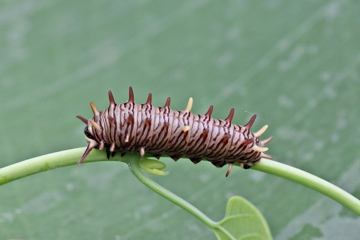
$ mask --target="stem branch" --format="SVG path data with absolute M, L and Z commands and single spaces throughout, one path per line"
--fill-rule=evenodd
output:
M 148 177 L 140 168 L 138 164 L 138 160 L 135 155 L 126 160 L 131 171 L 135 176 L 138 179 L 145 185 L 149 188 L 170 201 L 179 206 L 197 218 L 210 228 L 215 228 L 216 223 L 195 207 L 180 197 L 171 192 L 158 184 Z

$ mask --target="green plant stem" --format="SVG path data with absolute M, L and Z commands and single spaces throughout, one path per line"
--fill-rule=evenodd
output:
M 78 148 L 76 149 L 66 150 L 37 157 L 22 161 L 2 168 L 0 168 L 0 185 L 31 175 L 45 171 L 72 165 L 76 165 L 78 160 L 84 152 L 86 148 Z M 87 158 L 85 162 L 91 162 L 108 160 L 103 152 L 97 150 L 93 150 Z M 113 161 L 118 161 L 121 157 L 117 157 L 110 159 Z
M 347 192 L 336 186 L 318 177 L 304 171 L 281 163 L 274 161 L 265 159 L 261 159 L 260 163 L 255 165 L 251 169 L 257 170 L 287 179 L 305 186 L 310 188 L 327 196 L 340 203 L 360 216 L 360 200 L 356 198 Z
M 148 177 L 140 168 L 138 164 L 138 159 L 134 156 L 128 158 L 124 161 L 127 162 L 130 169 L 134 176 L 138 179 L 145 185 L 163 197 L 179 206 L 197 218 L 201 221 L 207 226 L 212 229 L 217 227 L 215 222 L 209 218 L 203 213 L 195 207 L 183 199 L 161 186 Z
M 325 195 L 335 200 L 359 215 L 360 215 L 360 200 L 345 191 L 330 183 L 320 178 L 296 168 L 275 161 L 264 159 L 262 159 L 260 163 L 252 167 L 252 169 L 268 173 L 290 180 L 308 187 Z M 20 162 L 0 169 L 0 185 L 34 174 L 49 170 L 72 165 L 76 165 L 78 160 L 85 150 L 85 148 L 78 148 L 45 155 Z M 85 162 L 109 161 L 103 151 L 96 150 L 94 149 L 85 160 Z M 140 156 L 136 154 L 128 154 L 124 157 L 120 157 L 119 154 L 109 160 L 112 161 L 133 161 Z M 187 209 L 188 205 L 184 200 L 178 201 L 179 197 L 172 195 L 171 200 L 176 204 L 180 203 L 183 208 L 188 211 Z M 203 222 L 211 225 L 213 222 L 201 213 L 199 216 L 204 216 L 207 220 Z M 160 191 L 167 190 L 159 186 L 161 188 L 156 188 L 158 193 L 163 196 L 164 196 Z M 142 175 L 135 175 L 141 180 L 139 176 L 146 176 L 137 168 L 130 168 L 133 170 L 138 169 Z M 190 210 L 197 214 L 197 209 L 191 206 Z

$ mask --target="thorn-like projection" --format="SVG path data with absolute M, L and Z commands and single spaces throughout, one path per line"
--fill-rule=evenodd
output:
M 147 100 L 145 104 L 150 105 L 151 105 L 152 99 L 152 94 L 150 93 L 149 92 Z
M 249 131 L 252 126 L 257 116 L 258 115 L 254 114 L 249 121 L 244 127 L 248 129 Z
M 255 133 L 254 134 L 255 137 L 259 137 L 265 132 L 268 127 L 268 125 L 264 125 L 266 126 L 263 126 L 260 130 Z
M 99 150 L 103 150 L 104 148 L 104 142 L 102 140 L 100 143 Z
M 145 148 L 143 147 L 140 148 L 140 154 L 142 158 L 145 154 Z
M 272 156 L 270 155 L 268 155 L 262 152 L 260 155 L 261 159 L 262 158 L 272 159 Z
M 144 123 L 145 126 L 150 127 L 151 125 L 151 119 L 149 118 L 145 120 Z
M 110 152 L 110 149 L 107 148 L 106 151 L 107 155 L 107 159 L 110 159 L 110 154 L 112 158 L 113 157 L 117 154 L 116 153 L 114 150 L 114 152 Z
M 268 150 L 268 148 L 266 147 L 261 147 L 254 145 L 252 149 L 255 151 L 260 152 L 264 152 Z
M 110 152 L 109 148 L 106 148 L 107 159 L 110 159 Z
M 190 112 L 193 104 L 193 98 L 190 97 L 186 108 L 185 111 L 186 112 Z
M 162 129 L 162 131 L 168 131 L 169 125 L 169 123 L 164 123 Z
M 129 98 L 128 102 L 133 103 L 134 103 L 134 95 L 132 87 L 129 87 Z
M 241 163 L 239 164 L 241 168 L 244 168 L 244 163 Z
M 101 131 L 101 129 L 99 125 L 92 119 L 89 120 L 89 121 L 92 126 L 98 131 Z
M 108 90 L 108 94 L 110 105 L 111 107 L 111 105 L 115 105 L 116 104 L 112 93 L 111 90 Z
M 233 163 L 228 163 L 228 169 L 226 173 L 226 177 L 228 177 L 232 169 L 233 165 Z
M 164 106 L 165 108 L 168 107 L 166 108 L 170 107 L 171 98 L 169 97 L 168 97 Z
M 134 118 L 133 114 L 129 114 L 128 119 L 127 117 L 126 122 L 129 126 L 130 125 L 134 123 Z
M 94 147 L 95 147 L 99 144 L 97 142 L 91 139 L 87 138 L 85 139 L 88 141 L 88 145 L 83 155 L 80 160 L 79 160 L 77 164 L 81 164 L 85 159 Z
M 198 164 L 202 159 L 201 157 L 192 157 L 194 158 L 190 158 L 190 159 L 194 164 Z
M 251 139 L 244 139 L 242 145 L 247 145 L 253 142 L 253 140 Z
M 205 116 L 210 117 L 211 117 L 211 115 L 213 111 L 213 105 L 210 105 L 208 110 L 205 115 Z
M 220 168 L 227 164 L 227 162 L 222 160 L 223 161 L 212 161 L 211 164 L 213 164 L 215 167 Z
M 90 106 L 93 112 L 94 116 L 98 116 L 99 114 L 99 112 L 96 107 L 94 103 L 92 102 L 90 102 Z
M 157 154 L 153 155 L 155 158 L 160 159 L 161 155 L 162 154 Z
M 204 141 L 206 140 L 208 135 L 209 131 L 208 129 L 204 129 L 200 136 L 201 136 Z
M 270 137 L 266 139 L 261 141 L 261 144 L 265 145 L 266 144 L 270 142 L 273 138 L 274 137 Z
M 125 140 L 126 143 L 129 142 L 129 134 L 127 134 Z
M 177 161 L 180 157 L 181 156 L 175 155 L 171 155 L 173 156 L 169 156 L 175 161 Z
M 115 143 L 112 143 L 112 144 L 110 148 L 110 152 L 114 152 L 115 148 Z
M 184 126 L 182 130 L 184 133 L 185 133 L 190 130 L 190 126 L 186 125 L 188 126 Z
M 111 125 L 115 127 L 116 125 L 115 119 L 112 117 L 108 115 L 108 119 Z
M 86 124 L 88 124 L 88 120 L 85 118 L 81 116 L 77 115 L 76 117 Z
M 231 109 L 228 116 L 225 120 L 226 122 L 231 123 L 232 120 L 234 115 L 234 108 L 231 108 Z

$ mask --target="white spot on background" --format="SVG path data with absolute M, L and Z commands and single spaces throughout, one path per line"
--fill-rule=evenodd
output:
M 237 194 L 235 194 L 232 192 L 226 192 L 225 194 L 225 198 L 228 199 L 236 195 Z
M 184 70 L 182 69 L 176 69 L 173 73 L 171 78 L 176 81 L 181 81 L 185 78 L 186 74 Z
M 341 130 L 342 129 L 346 127 L 347 121 L 344 117 L 343 119 L 338 119 L 337 123 L 336 124 L 337 129 Z
M 150 204 L 143 204 L 145 205 L 141 205 L 134 213 L 134 218 L 137 219 L 141 219 L 145 215 L 151 212 L 152 211 L 154 206 Z
M 280 62 L 278 67 L 280 71 L 286 71 L 292 68 L 299 60 L 304 54 L 306 51 L 306 47 L 302 45 L 298 45 L 300 46 L 297 46 L 291 51 L 288 59 L 284 61 Z
M 231 28 L 227 31 L 226 36 L 229 40 L 234 40 L 238 39 L 239 35 L 240 35 L 240 31 L 239 27 L 236 26 Z
M 232 62 L 235 56 L 233 51 L 229 51 L 224 53 L 217 59 L 217 66 L 221 67 L 219 68 L 223 68 L 225 67 L 230 63 Z
M 324 149 L 325 144 L 324 141 L 318 140 L 319 141 L 315 141 L 313 145 L 315 150 L 319 151 Z
M 308 102 L 308 106 L 311 108 L 313 108 L 317 106 L 318 102 L 316 99 L 312 99 Z
M 330 80 L 332 76 L 331 75 L 329 72 L 325 71 L 320 74 L 320 78 L 321 80 L 326 81 Z
M 346 111 L 342 110 L 344 111 L 339 111 L 338 114 L 337 118 L 336 127 L 339 131 L 340 130 L 344 129 L 347 125 L 348 120 L 347 119 L 346 114 L 347 116 Z
M 188 230 L 196 233 L 202 233 L 203 229 L 201 228 L 195 223 L 192 220 L 186 221 L 185 225 L 186 224 Z
M 279 42 L 277 46 L 280 51 L 284 51 L 288 49 L 291 43 L 292 42 L 288 39 L 287 38 L 283 39 L 283 40 Z
M 68 183 L 66 186 L 66 188 L 68 191 L 72 191 L 74 189 L 74 185 L 72 183 Z
M 328 85 L 330 86 L 326 86 L 324 89 L 324 92 L 325 96 L 326 96 L 331 99 L 332 99 L 336 98 L 337 94 L 337 91 L 333 88 L 335 87 Z
M 336 133 L 332 134 L 332 136 L 330 138 L 333 143 L 335 143 L 339 141 L 339 137 L 338 133 Z
M 309 161 L 313 159 L 314 158 L 314 154 L 311 152 L 302 152 L 298 154 L 299 158 L 300 158 L 304 161 Z
M 26 59 L 29 53 L 27 52 L 29 52 L 27 48 L 25 48 L 25 43 L 27 34 L 29 31 L 29 23 L 25 21 L 19 21 L 15 23 L 14 23 L 8 32 L 5 32 L 5 51 L 6 59 L 12 61 L 17 61 Z
M 111 182 L 113 182 L 116 177 L 118 176 L 120 169 L 118 168 L 113 168 L 113 169 L 101 172 L 98 172 L 91 175 L 87 176 L 86 181 L 87 186 L 98 190 L 102 190 L 107 189 Z
M 31 213 L 35 213 L 35 214 L 47 211 L 48 210 L 55 207 L 63 201 L 64 201 L 65 197 L 58 191 L 52 190 L 54 191 L 48 191 L 42 194 L 41 194 L 27 202 L 22 208 L 24 212 Z
M 284 240 L 289 239 L 299 233 L 305 224 L 311 224 L 314 228 L 318 228 L 324 235 L 321 239 L 356 239 L 359 237 L 348 235 L 355 232 L 351 229 L 357 228 L 360 224 L 360 218 L 355 219 L 346 217 L 339 216 L 343 208 L 340 204 L 335 204 L 327 198 L 323 197 L 318 200 L 318 201 L 305 211 L 293 219 L 285 226 L 281 230 L 281 231 L 274 239 Z M 359 185 L 359 181 L 354 181 L 360 173 L 360 161 L 356 161 L 350 165 L 346 171 L 342 174 L 340 179 L 335 184 L 339 186 L 346 185 L 346 190 L 350 192 L 354 191 Z
M 315 45 L 311 45 L 307 48 L 307 52 L 312 55 L 314 55 L 318 53 L 318 47 Z
M 259 70 L 261 70 L 265 68 L 269 65 L 269 60 L 265 58 L 261 59 L 256 63 L 256 65 Z
M 262 172 L 256 171 L 252 171 L 252 174 L 251 172 L 250 177 L 253 181 L 258 182 L 262 181 L 265 178 L 266 174 Z
M 359 235 L 354 232 L 352 232 L 353 235 L 350 235 L 352 233 L 348 231 L 348 229 L 357 229 L 360 225 L 360 218 L 354 219 L 353 219 L 337 217 L 326 221 L 318 228 L 320 228 L 322 233 L 324 234 L 323 239 L 358 239 Z
M 334 2 L 330 4 L 326 7 L 325 12 L 325 16 L 329 18 L 330 19 L 335 19 L 338 14 L 340 10 L 339 5 L 339 3 L 335 2 Z
M 199 178 L 201 182 L 206 183 L 210 181 L 211 177 L 209 174 L 205 174 L 203 173 L 201 174 L 200 174 Z
M 278 102 L 280 106 L 284 107 L 289 108 L 293 107 L 293 101 L 285 95 L 280 95 L 278 98 Z
M 6 221 L 7 222 L 12 222 L 14 218 L 13 214 L 11 213 L 5 213 L 7 212 L 1 214 L 2 220 L 2 222 Z

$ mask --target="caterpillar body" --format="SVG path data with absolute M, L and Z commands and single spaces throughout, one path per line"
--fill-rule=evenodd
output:
M 133 91 L 130 86 L 128 102 L 116 105 L 112 92 L 108 91 L 110 106 L 103 111 L 98 111 L 93 102 L 89 102 L 94 115 L 90 120 L 80 116 L 76 116 L 86 124 L 84 132 L 88 145 L 78 164 L 82 163 L 93 148 L 106 149 L 108 158 L 119 151 L 122 155 L 128 152 L 139 152 L 142 157 L 147 153 L 157 158 L 164 154 L 168 155 L 176 161 L 183 155 L 196 164 L 205 158 L 218 168 L 228 164 L 228 169 L 226 176 L 230 174 L 233 163 L 237 162 L 245 169 L 249 168 L 264 158 L 272 159 L 270 155 L 264 153 L 269 149 L 264 145 L 272 140 L 272 137 L 261 141 L 259 137 L 264 133 L 268 126 L 262 127 L 258 132 L 252 133 L 250 129 L 256 118 L 256 114 L 253 115 L 247 124 L 243 126 L 231 123 L 234 113 L 234 107 L 230 111 L 228 117 L 224 120 L 215 119 L 211 117 L 213 109 L 212 104 L 205 115 L 190 113 L 194 99 L 190 98 L 185 110 L 179 111 L 170 109 L 170 96 L 163 107 L 156 107 L 152 105 L 152 96 L 150 92 L 145 104 L 135 104 Z

